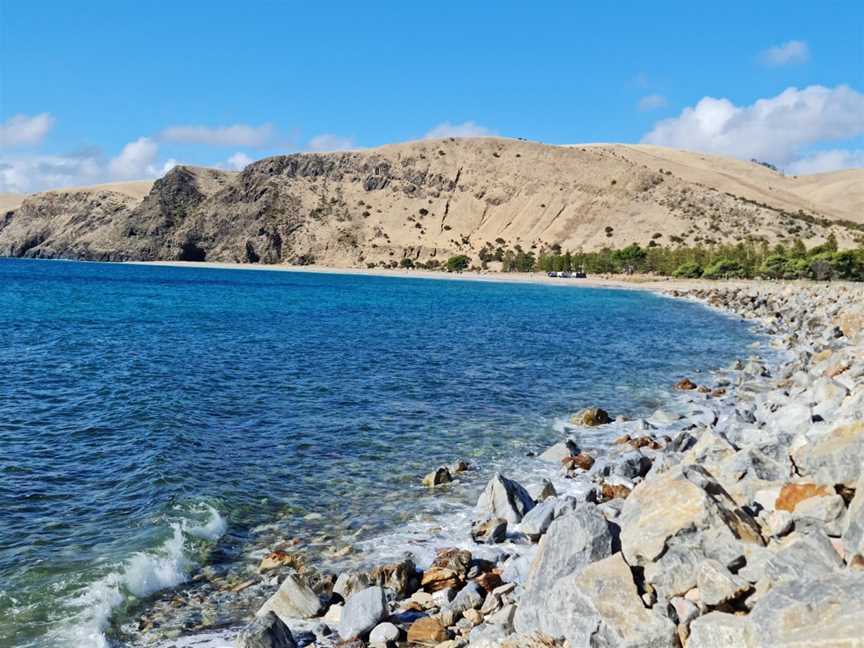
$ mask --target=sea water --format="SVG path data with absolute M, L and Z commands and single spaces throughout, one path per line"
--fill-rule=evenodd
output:
M 600 405 L 615 415 L 642 416 L 665 402 L 671 382 L 728 364 L 756 339 L 746 323 L 698 305 L 637 291 L 578 288 L 578 280 L 561 280 L 561 285 L 413 279 L 350 275 L 187 268 L 0 259 L 0 646 L 97 647 L 129 644 L 120 627 L 146 607 L 150 596 L 189 580 L 203 565 L 245 561 L 272 537 L 297 536 L 320 548 L 323 556 L 347 546 L 364 549 L 398 541 L 424 524 L 446 529 L 448 512 L 473 500 L 490 472 L 561 438 L 561 421 L 581 407 Z M 418 485 L 423 474 L 454 459 L 469 459 L 476 468 L 443 496 Z

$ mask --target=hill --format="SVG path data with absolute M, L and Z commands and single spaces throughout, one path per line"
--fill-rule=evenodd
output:
M 518 140 L 483 138 L 419 141 L 359 151 L 296 154 L 262 159 L 237 172 L 181 166 L 152 183 L 130 183 L 53 191 L 32 195 L 0 215 L 0 255 L 109 260 L 201 260 L 229 262 L 319 264 L 346 267 L 395 262 L 407 257 L 419 263 L 463 253 L 475 258 L 488 245 L 539 250 L 551 246 L 588 251 L 606 246 L 732 243 L 750 238 L 776 243 L 800 238 L 810 245 L 821 243 L 833 232 L 841 247 L 853 246 L 864 232 L 864 169 L 790 178 L 759 164 L 651 146 L 615 145 L 553 146 Z

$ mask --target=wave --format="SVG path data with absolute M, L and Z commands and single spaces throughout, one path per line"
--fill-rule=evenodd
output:
M 79 611 L 72 621 L 59 630 L 55 639 L 57 645 L 67 648 L 109 648 L 111 644 L 105 633 L 109 626 L 114 610 L 128 601 L 130 597 L 142 598 L 164 589 L 176 586 L 188 580 L 194 561 L 187 553 L 189 536 L 213 543 L 224 534 L 227 527 L 226 521 L 214 507 L 205 504 L 200 506 L 210 517 L 204 524 L 195 524 L 187 518 L 171 524 L 172 535 L 162 545 L 150 552 L 138 552 L 125 561 L 119 568 L 87 586 L 83 592 L 68 600 L 69 607 Z

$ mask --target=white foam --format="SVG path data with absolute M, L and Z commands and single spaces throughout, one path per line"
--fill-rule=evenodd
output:
M 210 516 L 204 525 L 193 525 L 185 521 L 171 524 L 172 536 L 153 552 L 140 552 L 133 555 L 116 571 L 110 573 L 87 587 L 82 593 L 68 601 L 69 606 L 80 611 L 72 622 L 64 625 L 53 639 L 61 646 L 69 648 L 110 648 L 105 633 L 108 627 L 113 610 L 125 602 L 127 596 L 144 597 L 166 588 L 175 586 L 187 580 L 194 563 L 186 554 L 186 535 L 210 541 L 217 541 L 224 533 L 227 526 L 224 519 L 215 508 L 205 504 Z

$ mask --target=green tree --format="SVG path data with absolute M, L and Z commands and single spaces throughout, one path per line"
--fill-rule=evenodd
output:
M 460 272 L 466 269 L 470 263 L 469 257 L 465 255 L 456 255 L 448 258 L 446 265 L 448 272 Z

